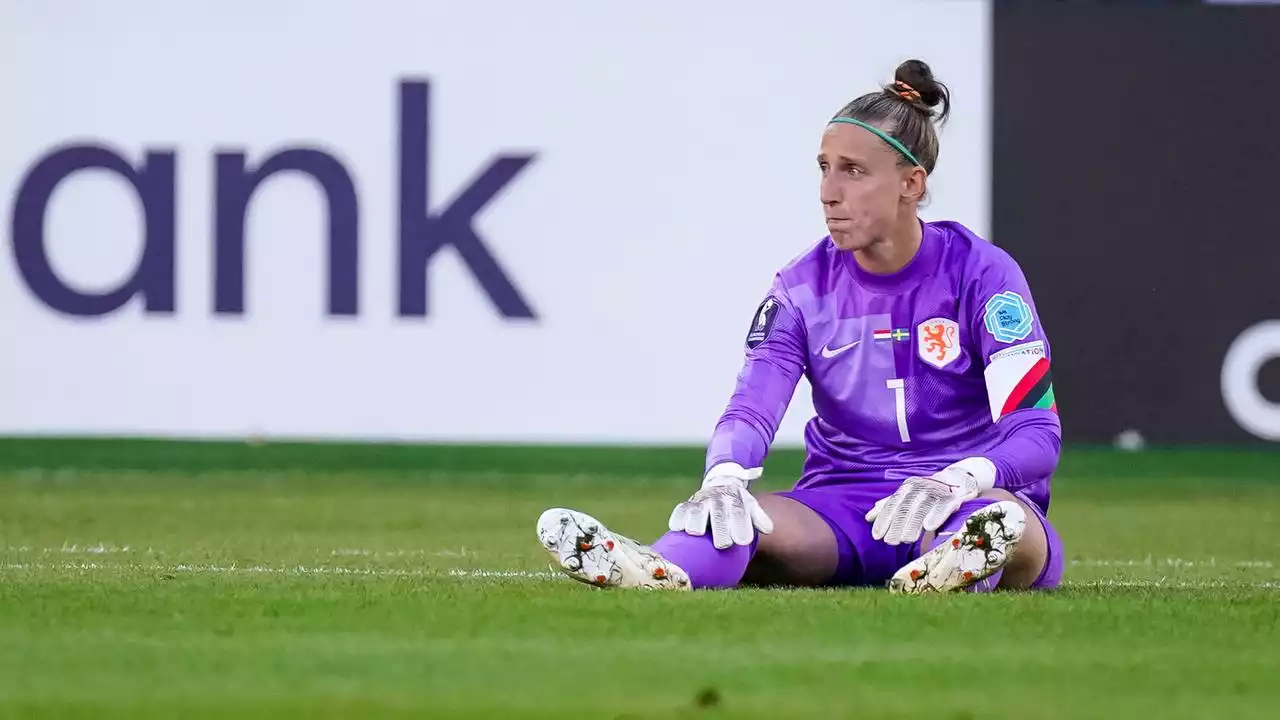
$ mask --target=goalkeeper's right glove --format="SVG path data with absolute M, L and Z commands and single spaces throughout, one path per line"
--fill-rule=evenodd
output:
M 696 536 L 704 536 L 709 523 L 711 527 L 713 543 L 716 548 L 725 549 L 735 544 L 749 546 L 755 538 L 754 530 L 767 534 L 773 530 L 772 521 L 749 491 L 750 483 L 762 476 L 762 468 L 745 469 L 737 463 L 727 462 L 712 467 L 705 476 L 701 489 L 674 509 L 669 521 L 669 530 Z

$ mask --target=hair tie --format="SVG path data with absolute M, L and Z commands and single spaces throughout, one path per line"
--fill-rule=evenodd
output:
M 903 89 L 895 93 L 902 98 L 914 102 L 922 100 L 922 95 L 909 84 L 902 81 L 896 81 L 894 85 Z

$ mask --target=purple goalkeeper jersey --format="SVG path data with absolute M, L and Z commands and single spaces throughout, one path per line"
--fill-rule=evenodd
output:
M 968 456 L 989 458 L 997 468 L 996 487 L 1021 490 L 1045 511 L 1049 502 L 1049 481 L 1058 459 L 1061 437 L 1050 372 L 1050 349 L 1022 271 L 1010 255 L 955 222 L 924 223 L 921 248 L 905 268 L 891 275 L 869 274 L 827 237 L 778 272 L 771 289 L 753 316 L 746 340 L 745 360 L 734 392 L 708 446 L 707 467 L 726 461 L 757 468 L 763 461 L 802 374 L 811 382 L 816 416 L 805 426 L 806 461 L 798 489 L 870 481 L 901 480 L 913 475 L 928 475 Z

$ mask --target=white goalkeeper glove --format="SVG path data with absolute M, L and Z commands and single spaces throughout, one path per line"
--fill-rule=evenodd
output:
M 990 460 L 979 456 L 961 460 L 928 477 L 908 477 L 893 494 L 879 501 L 865 517 L 868 522 L 873 522 L 871 537 L 891 545 L 916 542 L 924 531 L 935 532 L 964 502 L 977 498 L 984 491 L 994 487 L 996 468 Z
M 702 537 L 710 523 L 714 547 L 724 550 L 732 545 L 750 545 L 755 536 L 753 528 L 766 535 L 773 530 L 772 521 L 749 491 L 750 483 L 762 476 L 762 468 L 746 469 L 736 463 L 729 462 L 716 465 L 709 470 L 700 489 L 687 500 L 676 506 L 669 519 L 669 530 Z

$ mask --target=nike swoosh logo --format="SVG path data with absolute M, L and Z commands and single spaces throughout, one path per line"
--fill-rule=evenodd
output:
M 826 345 L 820 350 L 820 354 L 823 358 L 828 359 L 832 358 L 852 348 L 858 344 L 861 340 L 856 340 L 850 343 L 833 349 Z

